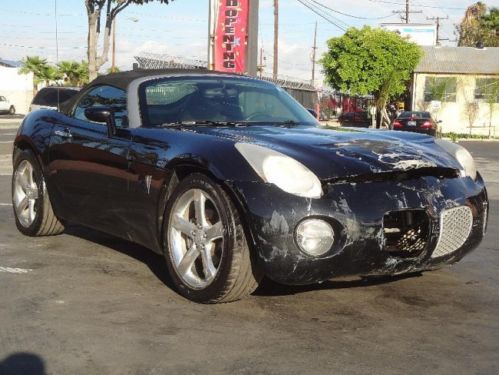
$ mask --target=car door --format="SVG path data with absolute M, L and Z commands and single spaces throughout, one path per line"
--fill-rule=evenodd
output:
M 53 192 L 57 212 L 65 219 L 121 236 L 126 235 L 126 230 L 123 226 L 123 216 L 121 212 L 126 205 L 129 183 L 132 178 L 128 170 L 128 156 L 131 139 L 130 129 L 128 129 L 126 92 L 121 89 L 106 85 L 89 88 L 76 104 L 71 115 L 62 123 L 55 124 L 51 138 L 49 157 L 49 177 Z M 112 107 L 115 114 L 116 130 L 112 135 L 108 131 L 107 124 L 92 122 L 85 115 L 85 109 L 92 107 Z

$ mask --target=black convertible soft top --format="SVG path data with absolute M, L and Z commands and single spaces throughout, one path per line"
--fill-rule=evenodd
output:
M 126 90 L 129 84 L 133 81 L 140 78 L 159 75 L 180 75 L 178 74 L 187 75 L 215 75 L 238 76 L 234 74 L 220 72 L 204 69 L 163 69 L 143 70 L 140 69 L 123 72 L 113 73 L 97 77 L 94 81 L 93 81 L 88 85 L 100 85 L 104 84 L 114 86 Z
M 131 82 L 137 79 L 150 76 L 187 75 L 211 75 L 236 76 L 247 78 L 254 78 L 241 75 L 220 72 L 204 69 L 149 69 L 145 70 L 141 69 L 134 70 L 103 75 L 96 78 L 82 89 L 80 94 L 76 95 L 66 102 L 60 104 L 60 111 L 68 116 L 71 110 L 81 95 L 85 92 L 88 87 L 103 85 L 110 85 L 121 89 L 126 90 Z

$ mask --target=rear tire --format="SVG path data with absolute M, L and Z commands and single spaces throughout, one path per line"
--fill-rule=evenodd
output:
M 10 115 L 14 115 L 16 112 L 16 110 L 14 106 L 11 106 L 9 110 L 9 113 Z
M 14 172 L 12 176 L 12 200 L 16 224 L 19 231 L 28 236 L 47 236 L 61 234 L 64 230 L 64 226 L 58 219 L 54 213 L 52 207 L 42 171 L 34 154 L 29 150 L 24 150 L 17 153 L 14 160 Z
M 238 211 L 230 198 L 221 187 L 203 174 L 192 174 L 181 181 L 169 199 L 166 209 L 164 229 L 165 258 L 172 279 L 179 293 L 193 301 L 203 303 L 220 303 L 238 300 L 251 294 L 258 286 L 263 276 L 261 269 L 252 257 Z

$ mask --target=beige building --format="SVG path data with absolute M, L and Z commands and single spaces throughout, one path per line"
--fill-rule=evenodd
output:
M 434 118 L 441 121 L 441 131 L 445 133 L 455 132 L 453 133 L 499 136 L 499 48 L 488 48 L 480 49 L 468 47 L 422 47 L 425 52 L 421 62 L 415 70 L 412 91 L 412 111 L 430 111 Z

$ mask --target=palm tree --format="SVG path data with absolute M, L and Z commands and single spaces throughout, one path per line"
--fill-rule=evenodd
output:
M 56 67 L 49 65 L 48 65 L 46 69 L 43 72 L 43 73 L 42 77 L 45 82 L 45 85 L 48 86 L 52 82 L 60 80 L 62 77 L 61 73 L 59 71 Z
M 35 94 L 38 89 L 38 85 L 42 82 L 46 81 L 49 66 L 46 59 L 44 59 L 38 56 L 28 56 L 22 60 L 21 68 L 20 69 L 20 73 L 24 74 L 33 73 L 33 88 Z
M 88 81 L 88 63 L 84 61 L 80 63 L 73 61 L 61 61 L 57 66 L 58 70 L 60 74 L 63 78 L 66 84 L 72 86 L 80 86 L 86 84 Z

